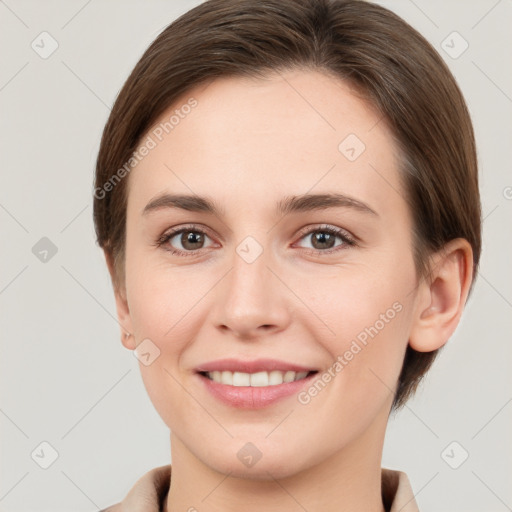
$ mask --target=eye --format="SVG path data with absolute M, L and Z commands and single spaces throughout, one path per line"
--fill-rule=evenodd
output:
M 205 239 L 210 239 L 206 231 L 194 225 L 189 226 L 185 226 L 171 230 L 165 233 L 157 240 L 156 245 L 173 254 L 184 256 L 194 256 L 200 250 L 210 246 L 205 246 Z M 311 248 L 306 248 L 308 253 L 319 254 L 329 254 L 357 244 L 355 240 L 346 230 L 327 225 L 302 230 L 300 234 L 300 239 L 309 239 L 311 243 Z M 337 238 L 340 242 L 336 243 Z
M 320 226 L 318 227 L 301 232 L 301 239 L 309 239 L 311 243 L 311 253 L 317 254 L 321 253 L 328 254 L 342 250 L 348 246 L 352 246 L 356 243 L 353 237 L 349 233 L 342 229 L 331 226 Z M 336 244 L 336 239 L 340 240 L 340 243 Z
M 210 238 L 205 231 L 194 226 L 188 226 L 166 232 L 157 242 L 157 246 L 163 248 L 173 254 L 177 254 L 187 256 L 194 255 L 196 251 L 204 248 L 205 238 Z

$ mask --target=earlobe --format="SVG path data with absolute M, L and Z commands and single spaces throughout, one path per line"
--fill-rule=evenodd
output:
M 134 350 L 136 347 L 135 340 L 133 333 L 131 318 L 130 312 L 126 296 L 126 292 L 124 284 L 119 284 L 111 254 L 104 250 L 104 253 L 108 269 L 110 274 L 115 296 L 117 315 L 121 330 L 121 342 L 127 349 Z
M 437 350 L 445 344 L 454 332 L 458 324 L 464 308 L 472 281 L 473 265 L 473 259 L 472 248 L 467 240 L 459 238 L 451 241 L 440 251 L 432 257 L 431 272 L 429 278 L 422 280 L 419 286 L 417 305 L 409 340 L 410 347 L 419 352 L 429 352 Z
M 136 348 L 135 341 L 133 334 L 129 332 L 124 332 L 122 335 L 122 344 L 128 349 L 133 350 Z

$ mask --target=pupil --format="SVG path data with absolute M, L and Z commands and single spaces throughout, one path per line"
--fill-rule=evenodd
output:
M 194 232 L 190 232 L 186 233 L 183 233 L 182 240 L 182 242 L 183 246 L 187 248 L 187 245 L 188 244 L 196 244 L 201 242 L 201 234 Z M 192 249 L 197 249 L 194 247 L 188 247 Z
M 329 248 L 333 246 L 327 242 L 331 241 L 331 237 L 333 239 L 334 237 L 329 233 L 324 232 L 320 232 L 315 235 L 314 240 L 315 238 L 315 242 L 320 242 L 318 243 L 323 244 L 327 243 Z

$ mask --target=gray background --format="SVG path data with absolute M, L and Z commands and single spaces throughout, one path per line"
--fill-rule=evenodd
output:
M 118 91 L 144 50 L 164 27 L 199 1 L 50 1 L 0 0 L 0 44 L 3 49 L 0 71 L 1 143 L 0 215 L 2 234 L 0 273 L 1 340 L 0 375 L 0 430 L 1 444 L 0 511 L 92 511 L 121 500 L 144 471 L 170 462 L 169 432 L 146 396 L 135 357 L 121 345 L 110 281 L 100 250 L 95 244 L 92 217 L 92 180 L 101 132 Z M 382 465 L 408 472 L 421 511 L 512 511 L 512 440 L 511 331 L 512 175 L 510 171 L 512 140 L 512 76 L 510 62 L 512 43 L 512 2 L 508 0 L 452 1 L 378 2 L 394 10 L 429 39 L 445 59 L 460 84 L 474 120 L 481 171 L 481 189 L 485 222 L 481 271 L 460 325 L 415 398 L 390 421 Z M 39 34 L 46 30 L 59 45 L 53 54 L 44 59 L 30 46 L 34 40 L 39 52 L 51 50 L 51 40 Z M 51 463 L 52 452 L 45 440 L 59 455 L 47 470 L 39 466 Z M 470 46 L 460 55 L 464 42 L 451 32 L 457 31 Z M 44 237 L 48 238 L 58 251 L 53 253 Z

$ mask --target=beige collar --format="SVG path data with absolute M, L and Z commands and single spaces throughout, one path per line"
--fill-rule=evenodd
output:
M 136 482 L 122 502 L 118 503 L 99 512 L 161 512 L 170 484 L 171 464 L 155 468 L 146 473 Z M 404 472 L 382 468 L 382 492 L 384 505 L 388 512 L 419 512 L 411 486 L 407 476 Z

